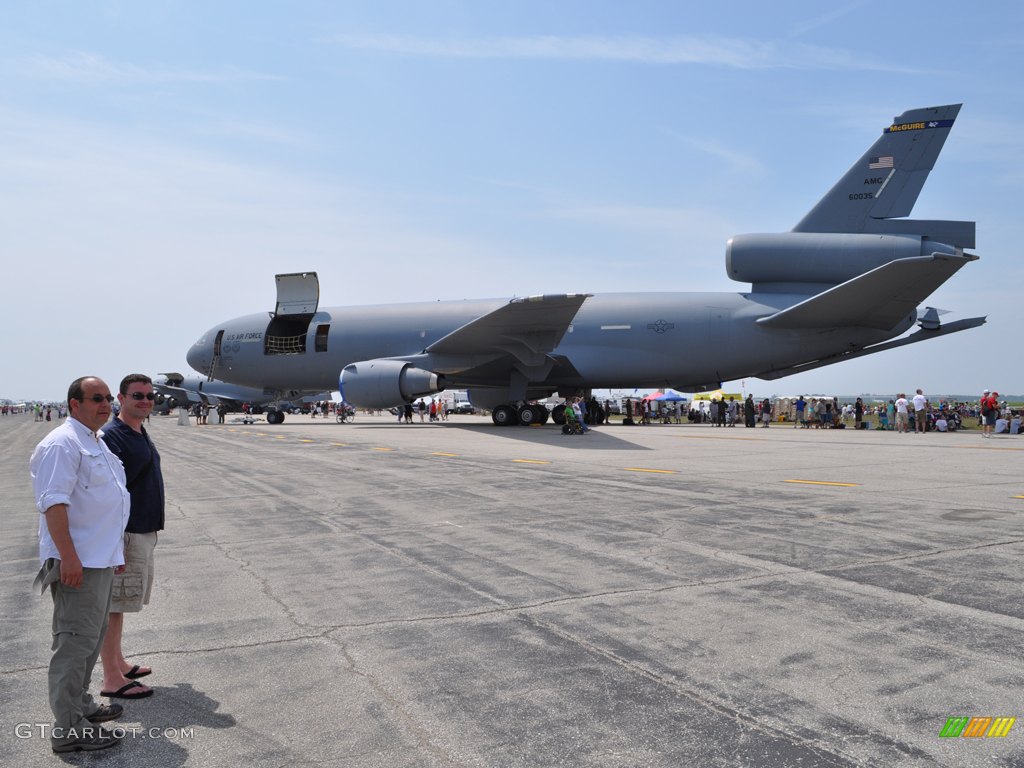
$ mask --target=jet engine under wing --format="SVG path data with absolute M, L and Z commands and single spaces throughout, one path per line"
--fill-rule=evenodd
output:
M 424 351 L 430 355 L 475 357 L 502 353 L 510 355 L 525 366 L 538 366 L 544 363 L 547 355 L 557 347 L 579 309 L 591 294 L 570 294 L 566 295 L 544 295 L 513 299 L 507 304 L 462 326 L 427 347 Z
M 756 320 L 759 325 L 775 328 L 794 329 L 859 326 L 881 330 L 890 330 L 915 310 L 917 306 L 965 264 L 979 258 L 971 254 L 955 255 L 933 254 L 894 260 L 772 315 Z

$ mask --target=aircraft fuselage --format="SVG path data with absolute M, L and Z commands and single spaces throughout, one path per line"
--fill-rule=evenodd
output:
M 891 333 L 856 327 L 785 331 L 761 328 L 755 321 L 807 297 L 787 294 L 698 293 L 601 293 L 587 299 L 551 356 L 563 358 L 572 366 L 556 368 L 540 386 L 601 388 L 679 386 L 715 383 L 790 365 L 890 338 L 906 330 L 913 322 L 913 315 Z M 214 362 L 215 337 L 221 336 L 214 376 L 236 384 L 273 389 L 329 390 L 337 387 L 339 373 L 351 362 L 379 358 L 410 357 L 464 325 L 508 303 L 508 298 L 387 305 L 320 308 L 312 317 L 304 336 L 305 351 L 288 354 L 266 354 L 266 336 L 270 319 L 267 312 L 237 318 L 211 329 L 188 351 L 188 363 L 197 370 L 208 371 Z M 472 377 L 448 375 L 447 387 L 500 386 L 509 383 L 505 372 L 487 376 L 485 359 Z

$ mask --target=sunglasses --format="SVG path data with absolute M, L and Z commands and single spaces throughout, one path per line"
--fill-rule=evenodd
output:
M 151 391 L 147 393 L 137 392 L 128 393 L 127 396 L 135 400 L 139 401 L 145 399 L 152 401 L 155 400 L 156 393 Z
M 90 401 L 97 404 L 101 403 L 105 401 L 109 403 L 113 402 L 114 398 L 112 395 L 105 395 L 95 394 L 89 397 L 78 398 L 80 402 L 85 402 Z

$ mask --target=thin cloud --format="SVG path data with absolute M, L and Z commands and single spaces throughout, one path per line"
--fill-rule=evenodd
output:
M 762 173 L 765 169 L 764 164 L 754 156 L 739 152 L 723 145 L 717 141 L 704 138 L 696 138 L 684 135 L 672 129 L 664 129 L 667 134 L 684 143 L 697 152 L 713 157 L 724 162 L 729 169 L 735 172 L 748 173 Z
M 190 128 L 193 135 L 211 137 L 235 139 L 296 146 L 302 145 L 307 146 L 316 141 L 309 133 L 299 133 L 265 122 L 233 120 L 220 120 L 212 119 L 208 122 L 195 125 Z
M 708 238 L 711 243 L 724 243 L 729 234 L 719 237 L 716 233 L 731 233 L 731 223 L 713 211 L 694 209 L 622 204 L 579 204 L 556 207 L 551 212 L 552 218 L 585 223 L 597 229 L 613 229 L 625 232 L 642 232 L 648 235 L 656 234 L 656 238 L 682 238 L 690 241 L 703 237 Z
M 638 37 L 574 37 L 552 36 L 473 38 L 430 38 L 400 35 L 339 35 L 328 38 L 328 42 L 350 49 L 395 55 L 442 58 L 629 62 L 654 65 L 705 65 L 747 70 L 764 69 L 803 69 L 909 71 L 905 67 L 872 60 L 861 53 L 854 54 L 843 50 L 808 45 L 712 36 Z
M 102 56 L 84 51 L 74 51 L 62 56 L 35 54 L 24 59 L 21 69 L 28 76 L 47 80 L 65 82 L 86 86 L 125 85 L 141 83 L 193 82 L 200 83 L 218 83 L 256 80 L 281 81 L 286 79 L 280 76 L 242 70 L 233 67 L 211 72 L 175 69 L 148 68 L 127 62 L 114 61 Z
M 805 34 L 810 31 L 830 24 L 867 4 L 864 0 L 857 1 L 831 10 L 824 14 L 816 17 L 807 19 L 795 26 L 791 33 L 791 37 L 797 37 Z

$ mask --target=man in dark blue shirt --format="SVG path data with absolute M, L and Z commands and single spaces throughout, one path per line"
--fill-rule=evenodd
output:
M 143 374 L 131 374 L 122 380 L 119 390 L 120 413 L 104 429 L 103 440 L 124 465 L 127 488 L 131 497 L 131 511 L 124 535 L 125 567 L 115 570 L 108 627 L 100 652 L 104 673 L 101 694 L 109 697 L 131 699 L 149 697 L 154 691 L 137 680 L 153 672 L 150 668 L 131 664 L 125 660 L 122 649 L 123 616 L 125 612 L 139 612 L 149 601 L 154 575 L 154 551 L 159 531 L 164 527 L 164 490 L 159 454 L 142 424 L 152 412 L 155 397 L 151 378 Z

